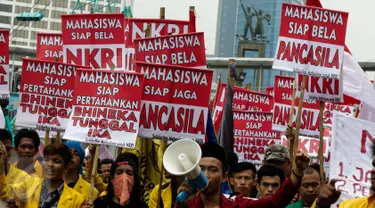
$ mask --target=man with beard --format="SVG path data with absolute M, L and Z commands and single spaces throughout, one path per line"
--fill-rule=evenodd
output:
M 68 147 L 63 144 L 49 144 L 44 149 L 42 167 L 44 178 L 31 177 L 21 184 L 13 185 L 8 184 L 5 178 L 5 168 L 4 168 L 7 155 L 4 145 L 0 143 L 0 199 L 9 200 L 14 200 L 20 202 L 20 208 L 31 208 L 35 207 L 44 208 L 81 208 L 84 204 L 84 197 L 79 193 L 66 185 L 63 180 L 63 175 L 70 164 L 72 157 Z
M 283 185 L 272 197 L 256 200 L 245 198 L 240 195 L 236 197 L 233 201 L 228 200 L 220 191 L 221 184 L 225 179 L 227 174 L 226 155 L 224 150 L 219 144 L 208 142 L 201 145 L 202 152 L 202 156 L 199 163 L 201 169 L 207 177 L 209 182 L 208 186 L 198 194 L 194 193 L 190 195 L 188 200 L 182 205 L 176 203 L 176 207 L 187 205 L 190 208 L 217 207 L 226 208 L 239 207 L 237 208 L 248 207 L 256 208 L 259 207 L 264 207 L 283 208 L 287 206 L 298 190 L 300 182 L 302 177 L 303 171 L 308 165 L 310 159 L 306 154 L 299 152 L 296 155 L 296 168 L 292 172 L 290 179 L 286 179 Z M 178 193 L 184 191 L 191 194 L 190 190 L 189 183 L 185 182 L 179 188 Z
M 316 199 L 319 193 L 321 185 L 321 178 L 319 173 L 316 169 L 311 166 L 310 166 L 304 170 L 304 174 L 302 180 L 300 189 L 301 199 L 297 202 L 288 206 L 287 208 L 306 208 L 311 207 L 313 203 Z
M 104 183 L 108 184 L 108 182 L 110 178 L 110 173 L 113 162 L 113 160 L 109 159 L 105 159 L 101 160 L 98 166 L 98 172 Z
M 40 139 L 38 134 L 36 131 L 27 129 L 23 129 L 19 130 L 15 137 L 15 148 L 18 155 L 19 160 L 13 164 L 17 167 L 17 168 L 22 170 L 34 177 L 38 177 L 41 178 L 43 177 L 42 172 L 42 168 L 40 164 L 37 160 L 34 159 L 34 156 L 37 154 L 40 142 Z
M 255 182 L 256 170 L 255 166 L 251 163 L 247 162 L 241 162 L 237 164 L 230 168 L 229 175 L 229 180 L 234 189 L 234 192 L 240 193 L 244 197 L 251 197 L 252 190 L 254 186 Z

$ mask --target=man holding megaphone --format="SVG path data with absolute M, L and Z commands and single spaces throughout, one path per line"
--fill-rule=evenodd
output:
M 189 193 L 188 199 L 181 203 L 176 202 L 174 207 L 187 207 L 191 208 L 218 207 L 222 208 L 231 207 L 249 207 L 253 208 L 260 207 L 270 207 L 274 208 L 278 207 L 282 208 L 286 207 L 298 191 L 303 174 L 303 170 L 309 165 L 310 159 L 308 155 L 299 151 L 295 157 L 296 167 L 292 172 L 291 176 L 284 182 L 282 186 L 273 196 L 262 199 L 256 200 L 245 198 L 239 195 L 232 201 L 228 200 L 220 191 L 221 183 L 227 178 L 227 174 L 226 154 L 223 148 L 219 144 L 207 142 L 200 147 L 193 141 L 184 139 L 184 141 L 179 140 L 171 145 L 166 151 L 164 157 L 164 165 L 167 171 L 172 174 L 181 175 L 185 175 L 189 180 L 183 183 L 178 190 L 179 197 L 183 193 Z M 189 158 L 191 167 L 188 171 L 183 161 L 178 161 L 181 156 L 184 158 Z M 208 186 L 206 182 L 206 188 L 201 185 L 208 179 Z M 198 194 L 192 190 L 201 190 Z M 193 172 L 196 178 L 190 177 Z M 200 172 L 204 176 L 198 176 Z

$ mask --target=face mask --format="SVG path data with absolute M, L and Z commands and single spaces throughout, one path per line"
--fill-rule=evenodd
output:
M 113 180 L 114 192 L 115 197 L 119 198 L 120 200 L 120 205 L 125 205 L 128 201 L 130 197 L 131 191 L 132 193 L 132 188 L 134 183 L 134 179 L 133 179 L 128 175 L 125 173 L 117 177 Z

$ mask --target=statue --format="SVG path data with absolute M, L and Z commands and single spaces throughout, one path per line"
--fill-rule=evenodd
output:
M 251 39 L 255 39 L 256 35 L 255 37 L 254 28 L 252 26 L 252 17 L 257 15 L 251 11 L 253 9 L 249 6 L 246 10 L 243 4 L 243 0 L 240 0 L 243 11 L 245 16 L 246 22 L 245 21 L 244 34 L 243 36 L 246 40 L 247 38 L 247 34 L 249 29 L 250 29 Z
M 259 9 L 258 13 L 257 11 L 254 6 L 255 5 L 252 5 L 255 12 L 257 18 L 257 22 L 255 30 L 255 35 L 253 36 L 257 37 L 259 34 L 260 38 L 259 36 L 260 39 L 265 39 L 264 33 L 264 29 L 263 20 L 265 20 L 269 23 L 267 24 L 270 25 L 271 15 L 269 14 L 267 14 L 263 16 L 263 10 Z

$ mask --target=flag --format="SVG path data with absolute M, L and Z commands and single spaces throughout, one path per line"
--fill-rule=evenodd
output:
M 212 142 L 217 143 L 217 140 L 214 128 L 212 119 L 210 109 L 208 109 L 207 121 L 206 132 L 206 142 Z
M 359 113 L 358 117 L 365 120 L 375 121 L 375 91 L 372 83 L 368 78 L 366 74 L 352 55 L 348 47 L 345 45 L 345 49 L 343 61 L 343 74 L 342 76 L 343 80 L 343 84 L 344 104 L 357 104 L 361 103 L 362 107 L 361 111 Z M 307 0 L 306 5 L 309 6 L 313 6 L 322 8 L 320 0 Z
M 189 33 L 193 33 L 196 32 L 196 19 L 195 12 L 191 10 L 189 12 L 189 24 L 188 31 Z
M 233 143 L 234 137 L 233 130 L 234 130 L 232 106 L 233 96 L 233 91 L 232 86 L 228 83 L 226 94 L 226 99 L 223 112 L 223 118 L 222 118 L 218 134 L 218 139 L 220 142 L 220 144 L 224 149 L 227 153 L 233 153 L 233 149 L 234 147 Z

